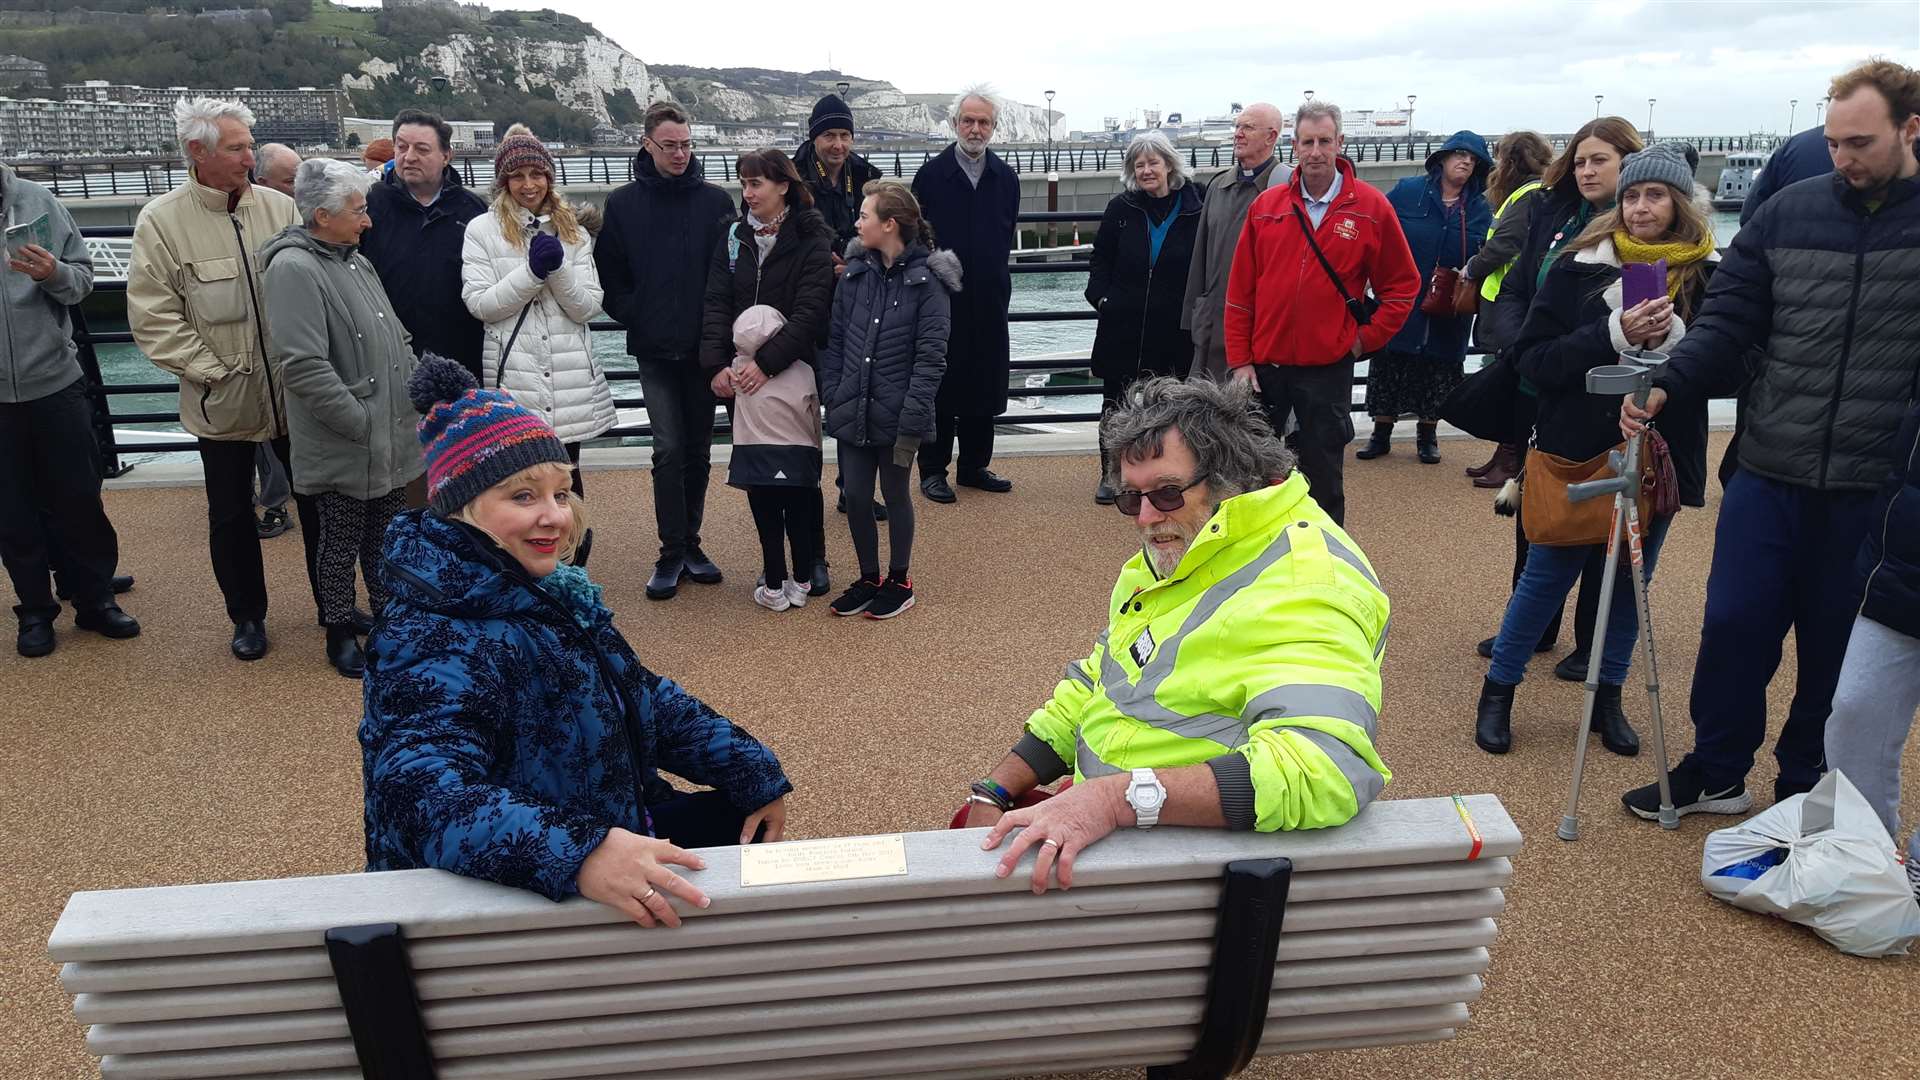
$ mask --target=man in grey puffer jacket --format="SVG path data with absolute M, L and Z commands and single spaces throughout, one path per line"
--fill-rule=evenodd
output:
M 1871 500 L 1889 472 L 1896 434 L 1920 385 L 1920 166 L 1913 147 L 1920 134 L 1920 73 L 1890 61 L 1871 61 L 1835 79 L 1825 124 L 1835 172 L 1791 185 L 1772 197 L 1736 236 L 1685 339 L 1659 371 L 1645 411 L 1624 403 L 1622 429 L 1632 433 L 1667 402 L 1742 394 L 1744 429 L 1718 520 L 1703 630 L 1690 696 L 1696 746 L 1671 773 L 1677 811 L 1740 814 L 1753 804 L 1744 782 L 1767 733 L 1767 693 L 1789 627 L 1794 631 L 1798 673 L 1795 694 L 1774 752 L 1779 765 L 1775 800 L 1811 789 L 1824 769 L 1824 730 L 1861 593 L 1854 562 L 1871 522 Z M 1650 784 L 1622 796 L 1629 810 L 1644 818 L 1658 817 L 1659 789 Z M 1753 371 L 1747 358 L 1755 346 L 1763 351 Z
M 15 587 L 19 625 L 17 648 L 22 656 L 45 656 L 54 649 L 53 622 L 61 610 L 52 591 L 50 551 L 61 552 L 63 584 L 72 591 L 76 625 L 116 639 L 136 636 L 141 628 L 115 603 L 110 583 L 118 559 L 117 537 L 102 504 L 98 453 L 91 427 L 91 413 L 67 310 L 92 292 L 94 270 L 77 227 L 52 194 L 0 164 L 0 214 L 8 227 L 43 223 L 44 245 L 24 237 L 9 244 L 8 266 L 0 280 L 0 326 L 6 337 L 0 355 L 0 553 Z

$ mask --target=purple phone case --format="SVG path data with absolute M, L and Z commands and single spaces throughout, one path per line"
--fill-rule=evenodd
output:
M 1651 263 L 1630 263 L 1622 265 L 1623 310 L 1630 309 L 1640 303 L 1666 295 L 1666 260 L 1661 259 Z

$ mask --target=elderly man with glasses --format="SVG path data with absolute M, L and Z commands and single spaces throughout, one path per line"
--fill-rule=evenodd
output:
M 1372 567 L 1353 540 L 1318 506 L 1247 386 L 1156 377 L 1134 384 L 1100 426 L 1118 506 L 1139 531 L 1142 549 L 1125 564 L 1110 598 L 1108 625 L 1088 658 L 1071 662 L 1049 701 L 1028 717 L 1025 734 L 990 775 L 972 785 L 966 824 L 994 826 L 983 843 L 990 850 L 1019 828 L 996 871 L 1007 877 L 1028 848 L 1038 848 L 1031 886 L 1044 892 L 1051 878 L 1070 888 L 1076 854 L 1116 829 L 1161 824 L 1267 831 L 1328 827 L 1346 822 L 1381 792 L 1391 775 L 1374 748 L 1390 604 Z M 1071 773 L 1074 784 L 1050 799 L 1035 789 Z
M 672 101 L 658 101 L 644 115 L 645 142 L 635 161 L 635 180 L 611 193 L 593 256 L 604 291 L 603 309 L 625 326 L 627 351 L 636 361 L 653 436 L 654 509 L 660 539 L 659 556 L 645 595 L 661 601 L 674 596 L 683 577 L 708 585 L 722 581 L 721 570 L 702 552 L 700 535 L 708 486 L 716 400 L 699 360 L 707 265 L 720 245 L 735 211 L 728 193 L 704 179 L 686 111 Z

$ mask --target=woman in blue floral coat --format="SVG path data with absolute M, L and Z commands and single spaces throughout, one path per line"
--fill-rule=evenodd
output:
M 471 376 L 453 362 L 431 357 L 409 385 L 426 450 L 429 508 L 399 515 L 386 535 L 385 555 L 390 599 L 369 641 L 361 724 L 369 870 L 433 867 L 542 893 L 556 900 L 579 894 L 617 908 L 645 926 L 680 924 L 669 895 L 703 908 L 707 897 L 670 867 L 703 868 L 703 860 L 687 849 L 782 838 L 788 782 L 771 750 L 669 680 L 642 667 L 583 570 L 566 562 L 587 527 L 582 505 L 569 491 L 570 461 L 552 429 L 501 392 L 475 389 Z M 716 790 L 683 794 L 658 776 L 661 768 Z

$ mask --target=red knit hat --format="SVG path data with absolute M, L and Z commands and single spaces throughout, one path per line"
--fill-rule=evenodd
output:
M 523 125 L 517 124 L 510 127 L 496 150 L 494 188 L 504 188 L 507 176 L 518 169 L 529 166 L 538 167 L 546 172 L 550 182 L 556 177 L 557 171 L 552 157 L 542 142 Z

